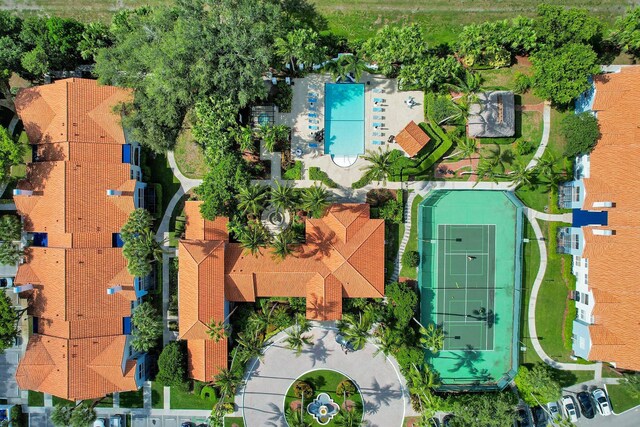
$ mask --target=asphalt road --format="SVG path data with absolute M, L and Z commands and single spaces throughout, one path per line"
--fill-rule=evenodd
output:
M 636 408 L 619 415 L 613 415 L 606 417 L 604 417 L 597 415 L 591 420 L 581 417 L 576 424 L 579 427 L 601 427 L 599 426 L 608 427 L 636 427 L 640 426 L 640 408 Z

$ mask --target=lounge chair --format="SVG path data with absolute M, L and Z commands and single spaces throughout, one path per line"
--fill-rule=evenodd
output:
M 386 101 L 382 98 L 375 98 L 373 99 L 374 103 L 382 103 Z
M 373 110 L 373 112 L 383 112 L 384 110 L 383 108 L 379 107 L 374 107 Z
M 291 79 L 290 77 L 286 77 L 285 79 L 285 83 L 288 85 L 291 85 Z
M 383 90 L 379 88 L 375 88 L 371 91 L 374 93 L 383 93 Z
M 381 137 L 385 135 L 383 132 L 373 132 L 372 136 L 373 135 L 375 137 Z
M 277 85 L 277 81 L 276 77 L 272 77 L 271 80 L 271 81 L 273 85 Z
M 315 119 L 309 119 L 309 123 L 312 124 L 319 124 L 319 120 Z
M 374 145 L 383 145 L 383 141 L 377 140 L 373 140 L 372 143 Z
M 374 122 L 373 125 L 373 127 L 378 128 L 384 127 L 382 126 L 385 124 L 378 122 Z
M 317 118 L 317 114 L 315 113 L 309 113 L 308 116 L 310 118 Z
M 310 106 L 307 108 L 311 111 L 317 111 L 317 110 L 316 106 Z
M 318 144 L 316 143 L 309 143 L 309 147 L 312 148 L 318 148 Z
M 310 125 L 309 128 L 311 130 L 318 130 L 319 128 L 319 126 L 315 125 Z
M 314 98 L 310 97 L 309 99 L 308 97 L 308 102 L 313 103 L 317 102 L 317 98 Z
M 308 97 L 316 98 L 318 95 L 317 93 L 313 92 L 308 92 Z
M 373 119 L 376 120 L 383 120 L 384 118 L 384 116 L 380 115 L 373 115 Z

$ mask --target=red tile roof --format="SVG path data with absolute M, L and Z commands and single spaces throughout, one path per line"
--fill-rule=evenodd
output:
M 593 209 L 593 202 L 613 202 L 615 207 L 604 209 L 609 212 L 608 226 L 603 228 L 615 230 L 615 234 L 611 236 L 594 235 L 590 227 L 583 228 L 585 243 L 583 255 L 589 262 L 588 284 L 594 296 L 594 314 L 595 324 L 589 327 L 592 343 L 589 359 L 612 362 L 622 369 L 640 370 L 640 352 L 637 344 L 640 339 L 640 325 L 637 312 L 640 301 L 637 290 L 638 274 L 636 266 L 636 255 L 640 250 L 640 180 L 638 176 L 636 159 L 640 157 L 640 67 L 623 67 L 621 72 L 596 76 L 595 83 L 596 93 L 593 108 L 597 113 L 601 137 L 590 156 L 590 177 L 583 180 L 586 190 L 584 209 Z
M 421 150 L 425 147 L 430 140 L 430 138 L 414 121 L 410 121 L 404 129 L 395 136 L 395 140 L 410 157 L 414 157 Z
M 336 320 L 341 318 L 343 297 L 379 298 L 384 296 L 384 220 L 370 219 L 368 204 L 333 204 L 321 219 L 308 219 L 306 223 L 306 242 L 284 260 L 275 259 L 270 248 L 257 256 L 246 254 L 240 244 L 227 242 L 228 235 L 222 234 L 223 240 L 181 240 L 179 248 L 179 270 L 180 338 L 188 341 L 191 377 L 208 382 L 217 371 L 215 367 L 226 366 L 227 354 L 219 349 L 207 347 L 206 325 L 211 319 L 224 320 L 224 300 L 242 302 L 255 301 L 256 297 L 306 297 L 308 318 L 316 320 Z M 201 239 L 210 230 L 211 236 L 216 236 L 217 230 L 226 223 L 219 218 L 214 222 L 203 220 L 200 214 L 199 202 L 188 201 L 185 205 L 187 224 L 185 235 Z
M 135 390 L 137 386 L 135 378 L 137 362 L 129 357 L 127 338 L 123 333 L 123 317 L 131 316 L 131 302 L 135 300 L 134 279 L 128 273 L 121 249 L 112 247 L 112 233 L 118 232 L 133 209 L 136 181 L 131 179 L 131 165 L 122 162 L 122 145 L 126 142 L 119 115 L 114 112 L 115 105 L 131 100 L 131 91 L 99 85 L 94 80 L 68 79 L 51 84 L 22 90 L 16 97 L 16 109 L 22 120 L 31 143 L 36 145 L 37 162 L 28 165 L 26 179 L 17 184 L 19 189 L 33 192 L 13 197 L 18 211 L 23 217 L 26 231 L 48 233 L 48 248 L 33 247 L 27 250 L 26 263 L 20 265 L 16 278 L 16 284 L 33 284 L 34 289 L 25 293 L 30 299 L 29 313 L 38 318 L 38 333 L 31 337 L 17 371 L 16 377 L 21 388 L 37 390 L 72 400 L 96 398 L 115 391 Z M 124 290 L 107 296 L 107 288 L 121 285 Z M 106 196 L 109 189 L 122 191 L 121 196 Z

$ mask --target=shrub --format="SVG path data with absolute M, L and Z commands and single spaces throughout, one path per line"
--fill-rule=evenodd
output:
M 405 374 L 410 370 L 412 365 L 414 364 L 418 366 L 422 364 L 424 360 L 424 352 L 421 348 L 410 346 L 401 346 L 396 356 L 397 361 L 400 366 L 402 372 Z
M 201 395 L 202 390 L 205 386 L 205 383 L 204 383 L 200 381 L 194 381 L 193 385 L 193 389 L 192 393 L 195 395 Z
M 514 82 L 514 91 L 519 94 L 525 93 L 531 86 L 531 80 L 529 76 L 520 72 L 516 72 Z
M 453 116 L 459 115 L 460 111 L 453 103 L 449 97 L 445 96 L 436 96 L 430 106 L 429 114 L 433 119 L 436 123 L 440 123 Z
M 515 150 L 516 154 L 522 156 L 531 153 L 534 147 L 532 142 L 531 141 L 519 139 L 516 143 L 515 148 Z
M 296 160 L 293 165 L 293 166 L 286 170 L 285 171 L 283 175 L 283 178 L 287 180 L 301 180 L 302 178 L 302 161 Z
M 339 397 L 344 395 L 349 396 L 353 395 L 356 391 L 356 388 L 352 381 L 345 379 L 339 383 L 336 389 L 336 393 Z
M 166 346 L 165 346 L 158 359 L 158 373 L 155 380 L 163 385 L 179 387 L 182 389 L 186 389 L 186 359 L 183 346 L 178 342 L 171 342 Z
M 325 185 L 330 188 L 337 188 L 338 186 L 328 175 L 327 173 L 322 170 L 318 167 L 309 167 L 309 180 L 316 180 L 320 181 Z
M 386 221 L 398 224 L 402 223 L 403 219 L 403 203 L 397 200 L 392 199 L 384 203 L 384 205 L 380 208 L 379 213 L 380 217 Z
M 199 394 L 200 398 L 204 400 L 216 400 L 217 396 L 214 388 L 210 386 L 207 385 L 202 387 L 198 394 Z M 194 394 L 196 394 L 195 391 L 194 389 Z
M 561 127 L 562 132 L 567 141 L 567 146 L 565 150 L 565 156 L 572 157 L 581 154 L 589 153 L 595 145 L 600 135 L 597 119 L 591 114 L 587 112 L 577 114 L 571 114 L 567 116 L 562 120 Z
M 358 189 L 362 188 L 367 185 L 371 182 L 371 176 L 367 174 L 363 174 L 363 176 L 358 180 L 353 183 L 352 184 L 352 189 Z
M 311 398 L 314 392 L 313 387 L 308 383 L 304 381 L 296 381 L 293 387 L 295 397 L 302 398 L 304 394 L 305 399 Z
M 405 251 L 402 257 L 402 265 L 409 268 L 413 268 L 418 267 L 420 260 L 420 256 L 418 252 L 416 251 Z

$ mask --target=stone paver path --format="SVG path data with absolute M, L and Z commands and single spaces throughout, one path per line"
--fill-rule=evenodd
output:
M 364 418 L 370 427 L 401 427 L 405 414 L 411 415 L 408 394 L 404 381 L 399 374 L 396 362 L 381 355 L 373 356 L 376 348 L 373 344 L 367 344 L 364 349 L 346 354 L 335 340 L 336 330 L 325 326 L 316 326 L 310 332 L 314 343 L 313 347 L 307 347 L 299 357 L 284 344 L 286 333 L 281 333 L 275 336 L 272 345 L 266 350 L 262 361 L 256 361 L 246 374 L 247 384 L 236 398 L 236 402 L 242 409 L 246 426 L 260 426 L 287 427 L 284 417 L 284 396 L 295 379 L 309 371 L 319 369 L 332 369 L 347 375 L 358 385 L 362 394 L 365 414 Z

